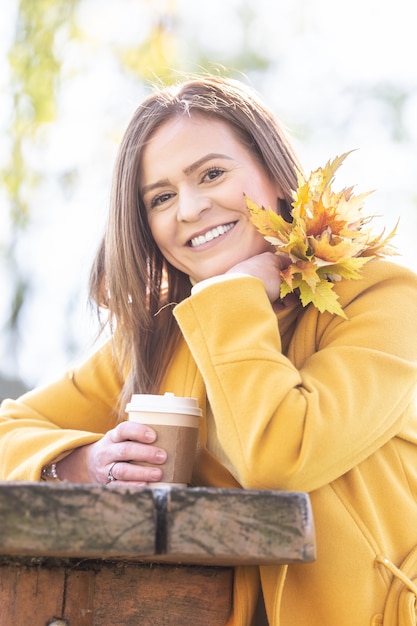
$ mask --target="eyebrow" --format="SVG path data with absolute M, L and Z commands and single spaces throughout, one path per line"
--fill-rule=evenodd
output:
M 206 162 L 218 158 L 231 160 L 231 157 L 224 154 L 218 153 L 209 153 L 196 161 L 190 165 L 183 169 L 184 174 L 188 176 Z M 154 189 L 165 186 L 169 184 L 169 179 L 162 179 L 156 182 L 146 185 L 142 188 L 142 196 L 148 192 Z
M 219 158 L 226 159 L 230 160 L 232 158 L 224 154 L 218 153 L 209 153 L 196 161 L 189 166 L 184 169 L 183 171 L 187 176 L 197 169 L 206 162 L 213 159 Z

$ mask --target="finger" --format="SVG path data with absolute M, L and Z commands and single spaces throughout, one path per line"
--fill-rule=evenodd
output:
M 134 422 L 124 421 L 111 430 L 109 433 L 111 440 L 116 443 L 121 441 L 130 440 L 145 443 L 152 443 L 156 440 L 157 436 L 156 432 L 153 429 L 146 425 Z
M 144 465 L 137 463 L 116 462 L 111 468 L 111 475 L 113 478 L 109 484 L 114 485 L 114 483 L 125 484 L 127 483 L 134 484 L 141 486 L 162 480 L 163 472 L 161 468 L 153 466 Z
M 136 462 L 143 462 L 158 465 L 162 464 L 166 461 L 167 455 L 164 449 L 148 444 L 144 444 L 133 441 L 123 441 L 112 445 L 108 452 L 111 461 Z
M 291 259 L 288 255 L 288 254 L 281 252 L 276 252 L 274 256 L 275 256 L 278 262 L 278 267 L 280 270 L 285 269 L 291 264 Z

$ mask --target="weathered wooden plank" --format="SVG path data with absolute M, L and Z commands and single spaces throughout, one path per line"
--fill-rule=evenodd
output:
M 139 494 L 137 489 L 109 489 L 103 486 L 60 483 L 34 483 L 4 482 L 0 485 L 0 516 L 2 531 L 0 535 L 0 555 L 56 556 L 80 557 L 84 558 L 101 557 L 109 558 L 130 555 L 147 557 L 154 555 L 156 526 L 154 501 L 151 490 L 142 490 Z
M 219 564 L 270 564 L 311 561 L 315 559 L 315 543 L 313 519 L 308 496 L 302 493 L 268 491 L 226 490 L 202 488 L 196 489 L 170 490 L 166 495 L 165 510 L 160 515 L 166 516 L 166 535 L 159 539 L 159 551 L 183 562 L 209 562 Z
M 226 623 L 231 610 L 233 575 L 232 568 L 153 565 L 136 563 L 93 561 L 78 563 L 74 561 L 63 563 L 53 559 L 38 565 L 15 561 L 2 562 L 0 558 L 0 625 L 19 625 L 43 626 L 54 623 L 64 626 L 193 626 L 200 624 L 207 626 L 222 626 Z
M 188 563 L 214 565 L 271 564 L 314 560 L 314 531 L 309 499 L 305 493 L 206 488 L 185 489 L 167 488 L 108 488 L 103 486 L 62 483 L 7 483 L 0 483 L 0 517 L 2 525 L 0 536 L 0 555 L 53 556 L 137 560 L 173 563 Z
M 139 570 L 130 565 L 118 571 L 113 569 L 103 571 L 101 576 L 96 579 L 96 597 L 110 597 L 117 598 L 117 603 L 113 602 L 113 611 L 109 620 L 105 622 L 106 612 L 108 617 L 112 606 L 104 607 L 97 602 L 96 612 L 99 619 L 98 624 L 102 623 L 110 626 L 136 626 L 140 624 L 150 624 L 160 626 L 194 626 L 198 624 L 217 626 L 225 624 L 230 613 L 233 573 L 231 569 L 193 568 L 154 566 L 148 569 Z M 138 570 L 142 575 L 138 577 Z
M 64 571 L 54 571 L 49 569 L 3 566 L 0 562 L 0 624 L 4 626 L 45 625 L 50 617 L 60 615 L 62 608 L 62 602 L 65 586 L 65 578 Z

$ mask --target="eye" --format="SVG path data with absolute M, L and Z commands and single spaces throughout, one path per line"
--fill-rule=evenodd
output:
M 158 195 L 151 199 L 150 206 L 151 209 L 159 207 L 170 200 L 174 195 L 172 192 L 166 192 Z
M 202 178 L 202 182 L 204 182 L 208 181 L 209 182 L 215 180 L 220 177 L 224 174 L 224 170 L 222 168 L 216 167 L 210 167 L 204 174 Z

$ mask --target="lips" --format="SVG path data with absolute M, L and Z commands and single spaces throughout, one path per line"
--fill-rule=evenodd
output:
M 213 228 L 205 232 L 205 233 L 192 238 L 189 243 L 190 246 L 194 248 L 198 247 L 212 240 L 217 238 L 231 230 L 235 226 L 236 222 L 231 222 L 231 223 L 220 225 Z

